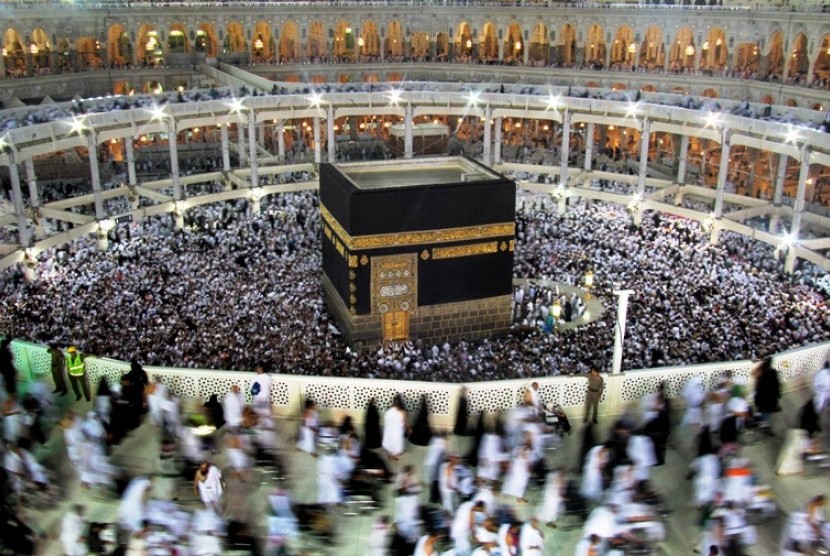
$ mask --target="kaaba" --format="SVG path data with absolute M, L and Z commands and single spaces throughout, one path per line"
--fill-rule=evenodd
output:
M 323 285 L 329 309 L 350 345 L 358 347 L 384 342 L 421 339 L 429 342 L 478 339 L 507 331 L 511 325 L 513 256 L 515 244 L 515 182 L 464 156 L 373 162 L 322 164 L 319 171 L 322 227 Z

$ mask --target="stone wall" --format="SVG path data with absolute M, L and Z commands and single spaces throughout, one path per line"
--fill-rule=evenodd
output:
M 495 335 L 506 333 L 510 328 L 512 313 L 512 302 L 510 294 L 469 301 L 422 307 L 418 307 L 410 319 L 410 336 L 431 342 L 451 340 L 476 340 Z

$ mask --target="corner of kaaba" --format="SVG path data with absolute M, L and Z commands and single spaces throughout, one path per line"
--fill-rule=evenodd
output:
M 479 339 L 506 332 L 510 328 L 513 261 L 515 242 L 515 182 L 464 156 L 362 163 L 322 164 L 319 171 L 322 226 L 323 285 L 329 309 L 350 345 L 360 347 L 383 342 L 421 339 L 429 342 Z

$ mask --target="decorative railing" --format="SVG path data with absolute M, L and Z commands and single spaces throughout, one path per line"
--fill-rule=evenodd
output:
M 333 420 L 350 413 L 356 421 L 362 420 L 368 401 L 374 397 L 381 411 L 390 405 L 395 394 L 401 393 L 409 412 L 417 412 L 422 395 L 426 396 L 433 423 L 437 426 L 450 426 L 456 415 L 459 393 L 462 386 L 467 386 L 470 413 L 491 413 L 509 409 L 521 401 L 525 390 L 532 381 L 538 382 L 541 402 L 559 404 L 572 416 L 580 415 L 584 405 L 587 380 L 582 376 L 556 376 L 461 384 L 357 378 L 343 378 L 281 374 L 273 375 L 271 398 L 275 413 L 282 417 L 298 417 L 304 399 L 312 398 Z M 620 414 L 628 405 L 655 390 L 659 382 L 666 381 L 670 397 L 677 398 L 691 377 L 698 376 L 707 392 L 713 389 L 724 372 L 731 371 L 735 381 L 750 384 L 754 361 L 741 360 L 719 363 L 627 371 L 618 375 L 605 375 L 606 386 L 601 402 L 601 413 L 608 415 Z M 177 397 L 206 400 L 215 393 L 221 399 L 237 384 L 250 402 L 250 387 L 256 375 L 252 372 L 170 368 L 145 366 L 146 373 L 164 383 Z M 773 356 L 773 367 L 778 371 L 784 391 L 796 390 L 807 386 L 814 372 L 821 368 L 830 359 L 830 341 L 780 353 Z M 13 341 L 11 345 L 20 381 L 50 380 L 51 358 L 46 347 L 23 341 Z M 88 380 L 93 389 L 102 377 L 113 383 L 130 369 L 129 363 L 107 358 L 89 357 L 87 361 Z

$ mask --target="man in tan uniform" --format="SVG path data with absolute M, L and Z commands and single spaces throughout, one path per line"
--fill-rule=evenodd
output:
M 598 406 L 601 398 L 604 387 L 604 380 L 595 367 L 588 373 L 588 386 L 586 394 L 586 401 L 584 418 L 583 423 L 588 421 L 592 409 L 593 411 L 593 416 L 592 420 L 595 425 L 597 421 Z

